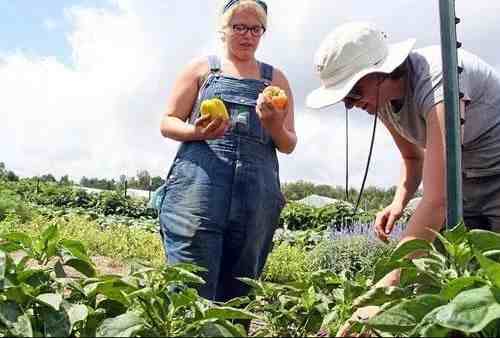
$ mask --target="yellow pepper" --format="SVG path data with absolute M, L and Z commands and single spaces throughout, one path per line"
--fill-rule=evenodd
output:
M 225 106 L 224 102 L 218 98 L 214 98 L 212 99 L 208 99 L 203 101 L 200 108 L 202 115 L 202 117 L 209 116 L 211 121 L 217 118 L 221 118 L 223 120 L 229 120 L 229 115 Z

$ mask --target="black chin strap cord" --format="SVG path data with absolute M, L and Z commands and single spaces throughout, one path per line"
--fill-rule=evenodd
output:
M 379 103 L 379 94 L 380 82 L 377 87 L 377 95 L 376 110 L 375 110 L 373 126 L 369 152 L 366 165 L 363 179 L 362 183 L 355 206 L 353 214 L 356 215 L 359 208 L 359 205 L 363 194 L 366 181 L 371 161 L 372 156 L 377 124 L 378 117 Z M 346 200 L 348 201 L 348 178 L 349 174 L 348 165 L 348 122 L 346 122 Z M 347 120 L 348 109 L 346 105 L 346 121 Z

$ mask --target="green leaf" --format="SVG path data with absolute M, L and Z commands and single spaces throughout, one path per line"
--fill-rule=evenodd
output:
M 69 266 L 81 273 L 87 277 L 94 277 L 96 276 L 96 272 L 94 267 L 90 261 L 83 260 L 79 258 L 73 257 L 65 257 L 64 263 L 63 264 L 67 266 Z
M 250 303 L 250 298 L 247 296 L 242 297 L 234 298 L 224 303 L 223 306 L 230 307 L 240 307 L 244 305 L 246 305 Z
M 457 244 L 461 243 L 466 239 L 467 235 L 467 229 L 464 223 L 460 221 L 460 223 L 451 229 L 444 232 L 444 236 L 449 242 L 453 244 Z
M 77 304 L 63 303 L 63 307 L 65 310 L 68 316 L 71 328 L 73 328 L 76 323 L 85 321 L 87 318 L 89 314 L 89 310 L 88 310 L 87 306 L 86 306 L 82 304 Z
M 415 328 L 410 332 L 409 337 L 445 337 L 447 338 L 450 331 L 450 329 L 441 326 L 437 324 L 436 318 L 436 313 L 440 311 L 443 306 L 436 308 L 427 314 Z
M 356 308 L 362 307 L 370 305 L 374 305 L 379 306 L 396 299 L 401 299 L 406 297 L 410 295 L 410 290 L 392 286 L 390 287 L 379 287 L 373 288 L 361 296 L 356 299 L 353 303 L 353 307 Z
M 254 290 L 257 295 L 263 295 L 264 293 L 264 289 L 263 285 L 259 282 L 255 280 L 249 278 L 245 278 L 241 277 L 242 278 L 237 278 L 237 279 L 246 284 L 250 286 Z
M 187 284 L 191 283 L 196 284 L 205 284 L 205 281 L 201 277 L 194 273 L 190 271 L 179 266 L 169 266 L 165 273 L 166 280 L 170 282 L 179 281 Z
M 375 266 L 374 273 L 374 281 L 378 281 L 392 271 L 396 269 L 411 269 L 415 267 L 413 263 L 408 259 L 399 260 L 395 261 L 391 261 L 390 258 L 383 258 L 378 260 Z
M 133 312 L 128 312 L 124 314 L 113 318 L 104 320 L 97 330 L 96 335 L 98 337 L 131 337 L 135 336 L 138 332 L 142 330 L 144 326 L 144 321 L 137 313 Z
M 13 336 L 28 337 L 33 336 L 33 331 L 29 317 L 23 313 L 19 305 L 11 301 L 5 302 L 0 302 L 0 321 L 9 331 Z
M 458 295 L 447 305 L 441 308 L 436 314 L 436 322 L 440 325 L 447 328 L 461 331 L 469 334 L 479 332 L 491 322 L 496 319 L 500 318 L 500 305 L 497 301 L 495 295 L 490 287 L 487 286 L 479 288 L 464 291 Z
M 248 336 L 244 326 L 241 324 L 234 324 L 229 321 L 225 320 L 218 322 L 220 323 L 218 324 L 223 326 L 229 331 L 231 335 L 229 336 L 234 337 L 246 337 Z
M 467 236 L 468 240 L 472 244 L 474 248 L 482 253 L 486 251 L 496 250 L 500 250 L 500 234 L 495 233 L 490 231 L 482 230 L 475 229 L 470 231 Z
M 41 249 L 45 254 L 47 258 L 52 257 L 56 254 L 56 249 L 57 243 L 59 239 L 59 234 L 57 225 L 51 225 L 45 229 L 41 235 L 40 242 L 41 240 Z
M 424 272 L 425 272 L 434 276 L 439 276 L 443 271 L 446 267 L 437 260 L 433 258 L 424 257 L 422 258 L 417 258 L 413 260 L 414 265 L 416 266 L 419 271 Z
M 19 304 L 24 304 L 30 300 L 31 296 L 26 288 L 27 287 L 19 286 L 12 286 L 6 289 L 5 294 L 8 300 L 11 300 Z
M 307 311 L 309 311 L 313 306 L 317 300 L 316 293 L 313 286 L 311 286 L 307 291 L 307 292 L 302 295 L 302 301 Z
M 433 231 L 436 236 L 436 238 L 440 241 L 449 256 L 454 257 L 457 255 L 457 246 L 453 244 L 446 238 L 440 233 L 436 231 Z
M 411 254 L 416 252 L 427 251 L 432 251 L 432 245 L 427 241 L 419 239 L 415 239 L 410 241 L 405 242 L 396 248 L 391 254 L 390 261 L 396 261 L 406 257 Z
M 197 336 L 206 337 L 234 337 L 230 330 L 229 330 L 218 322 L 214 323 L 210 322 L 205 324 L 204 324 L 200 329 L 197 335 Z
M 125 305 L 117 301 L 109 299 L 103 299 L 105 300 L 100 301 L 97 306 L 98 309 L 104 309 L 107 317 L 115 317 L 123 314 L 127 312 L 127 309 Z
M 50 307 L 56 311 L 59 311 L 63 298 L 60 294 L 50 293 L 44 293 L 46 294 L 41 294 L 36 297 L 37 300 L 41 303 L 45 305 Z
M 8 242 L 2 242 L 4 243 L 0 243 L 0 250 L 8 253 L 13 252 L 24 249 L 23 246 L 18 243 Z
M 180 293 L 170 293 L 168 296 L 172 303 L 175 309 L 177 309 L 187 305 L 193 303 L 198 299 L 198 295 L 195 291 L 191 289 L 187 289 Z
M 410 300 L 405 300 L 391 308 L 376 315 L 368 321 L 369 326 L 384 331 L 389 331 L 393 333 L 402 333 L 410 331 L 413 328 L 431 311 L 436 308 L 447 303 L 443 298 L 433 295 L 422 295 Z
M 462 278 L 455 279 L 446 284 L 442 290 L 440 294 L 443 297 L 448 300 L 451 300 L 457 296 L 461 292 L 471 288 L 478 283 L 484 284 L 484 280 L 478 277 L 460 277 Z
M 20 283 L 24 283 L 36 288 L 37 287 L 41 286 L 44 284 L 48 283 L 50 279 L 49 273 L 47 271 L 35 269 L 25 269 L 25 270 L 17 274 L 17 281 Z
M 492 284 L 498 288 L 500 288 L 500 264 L 486 257 L 480 253 L 476 251 L 475 255 L 486 274 L 488 278 L 492 283 Z
M 259 317 L 247 311 L 239 309 L 227 307 L 216 307 L 208 309 L 205 313 L 205 319 L 215 318 L 220 319 L 259 319 Z
M 20 243 L 24 248 L 29 249 L 30 249 L 32 245 L 32 241 L 31 237 L 23 233 L 17 232 L 12 232 L 8 233 L 3 236 L 2 237 L 7 241 Z
M 44 334 L 45 337 L 68 337 L 71 333 L 71 325 L 69 317 L 65 310 L 58 311 L 54 311 L 51 307 L 43 310 L 41 315 L 43 320 Z
M 80 241 L 72 240 L 62 240 L 60 243 L 63 249 L 67 250 L 71 255 L 82 260 L 87 261 L 91 261 L 91 260 L 86 251 L 85 247 Z
M 0 280 L 3 281 L 5 277 L 6 267 L 7 262 L 6 261 L 6 253 L 2 251 L 0 251 Z

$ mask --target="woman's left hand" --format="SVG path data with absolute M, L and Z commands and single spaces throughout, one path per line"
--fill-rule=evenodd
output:
M 258 115 L 262 125 L 271 135 L 276 131 L 281 131 L 287 114 L 288 106 L 286 106 L 282 109 L 274 107 L 270 99 L 266 96 L 261 93 L 258 98 L 256 108 L 257 115 Z

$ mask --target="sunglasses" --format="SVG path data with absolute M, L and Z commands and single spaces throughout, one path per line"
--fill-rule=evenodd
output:
M 355 85 L 348 94 L 344 97 L 343 101 L 346 107 L 346 108 L 351 109 L 354 105 L 354 103 L 358 101 L 363 97 L 361 93 L 361 91 L 358 85 Z

